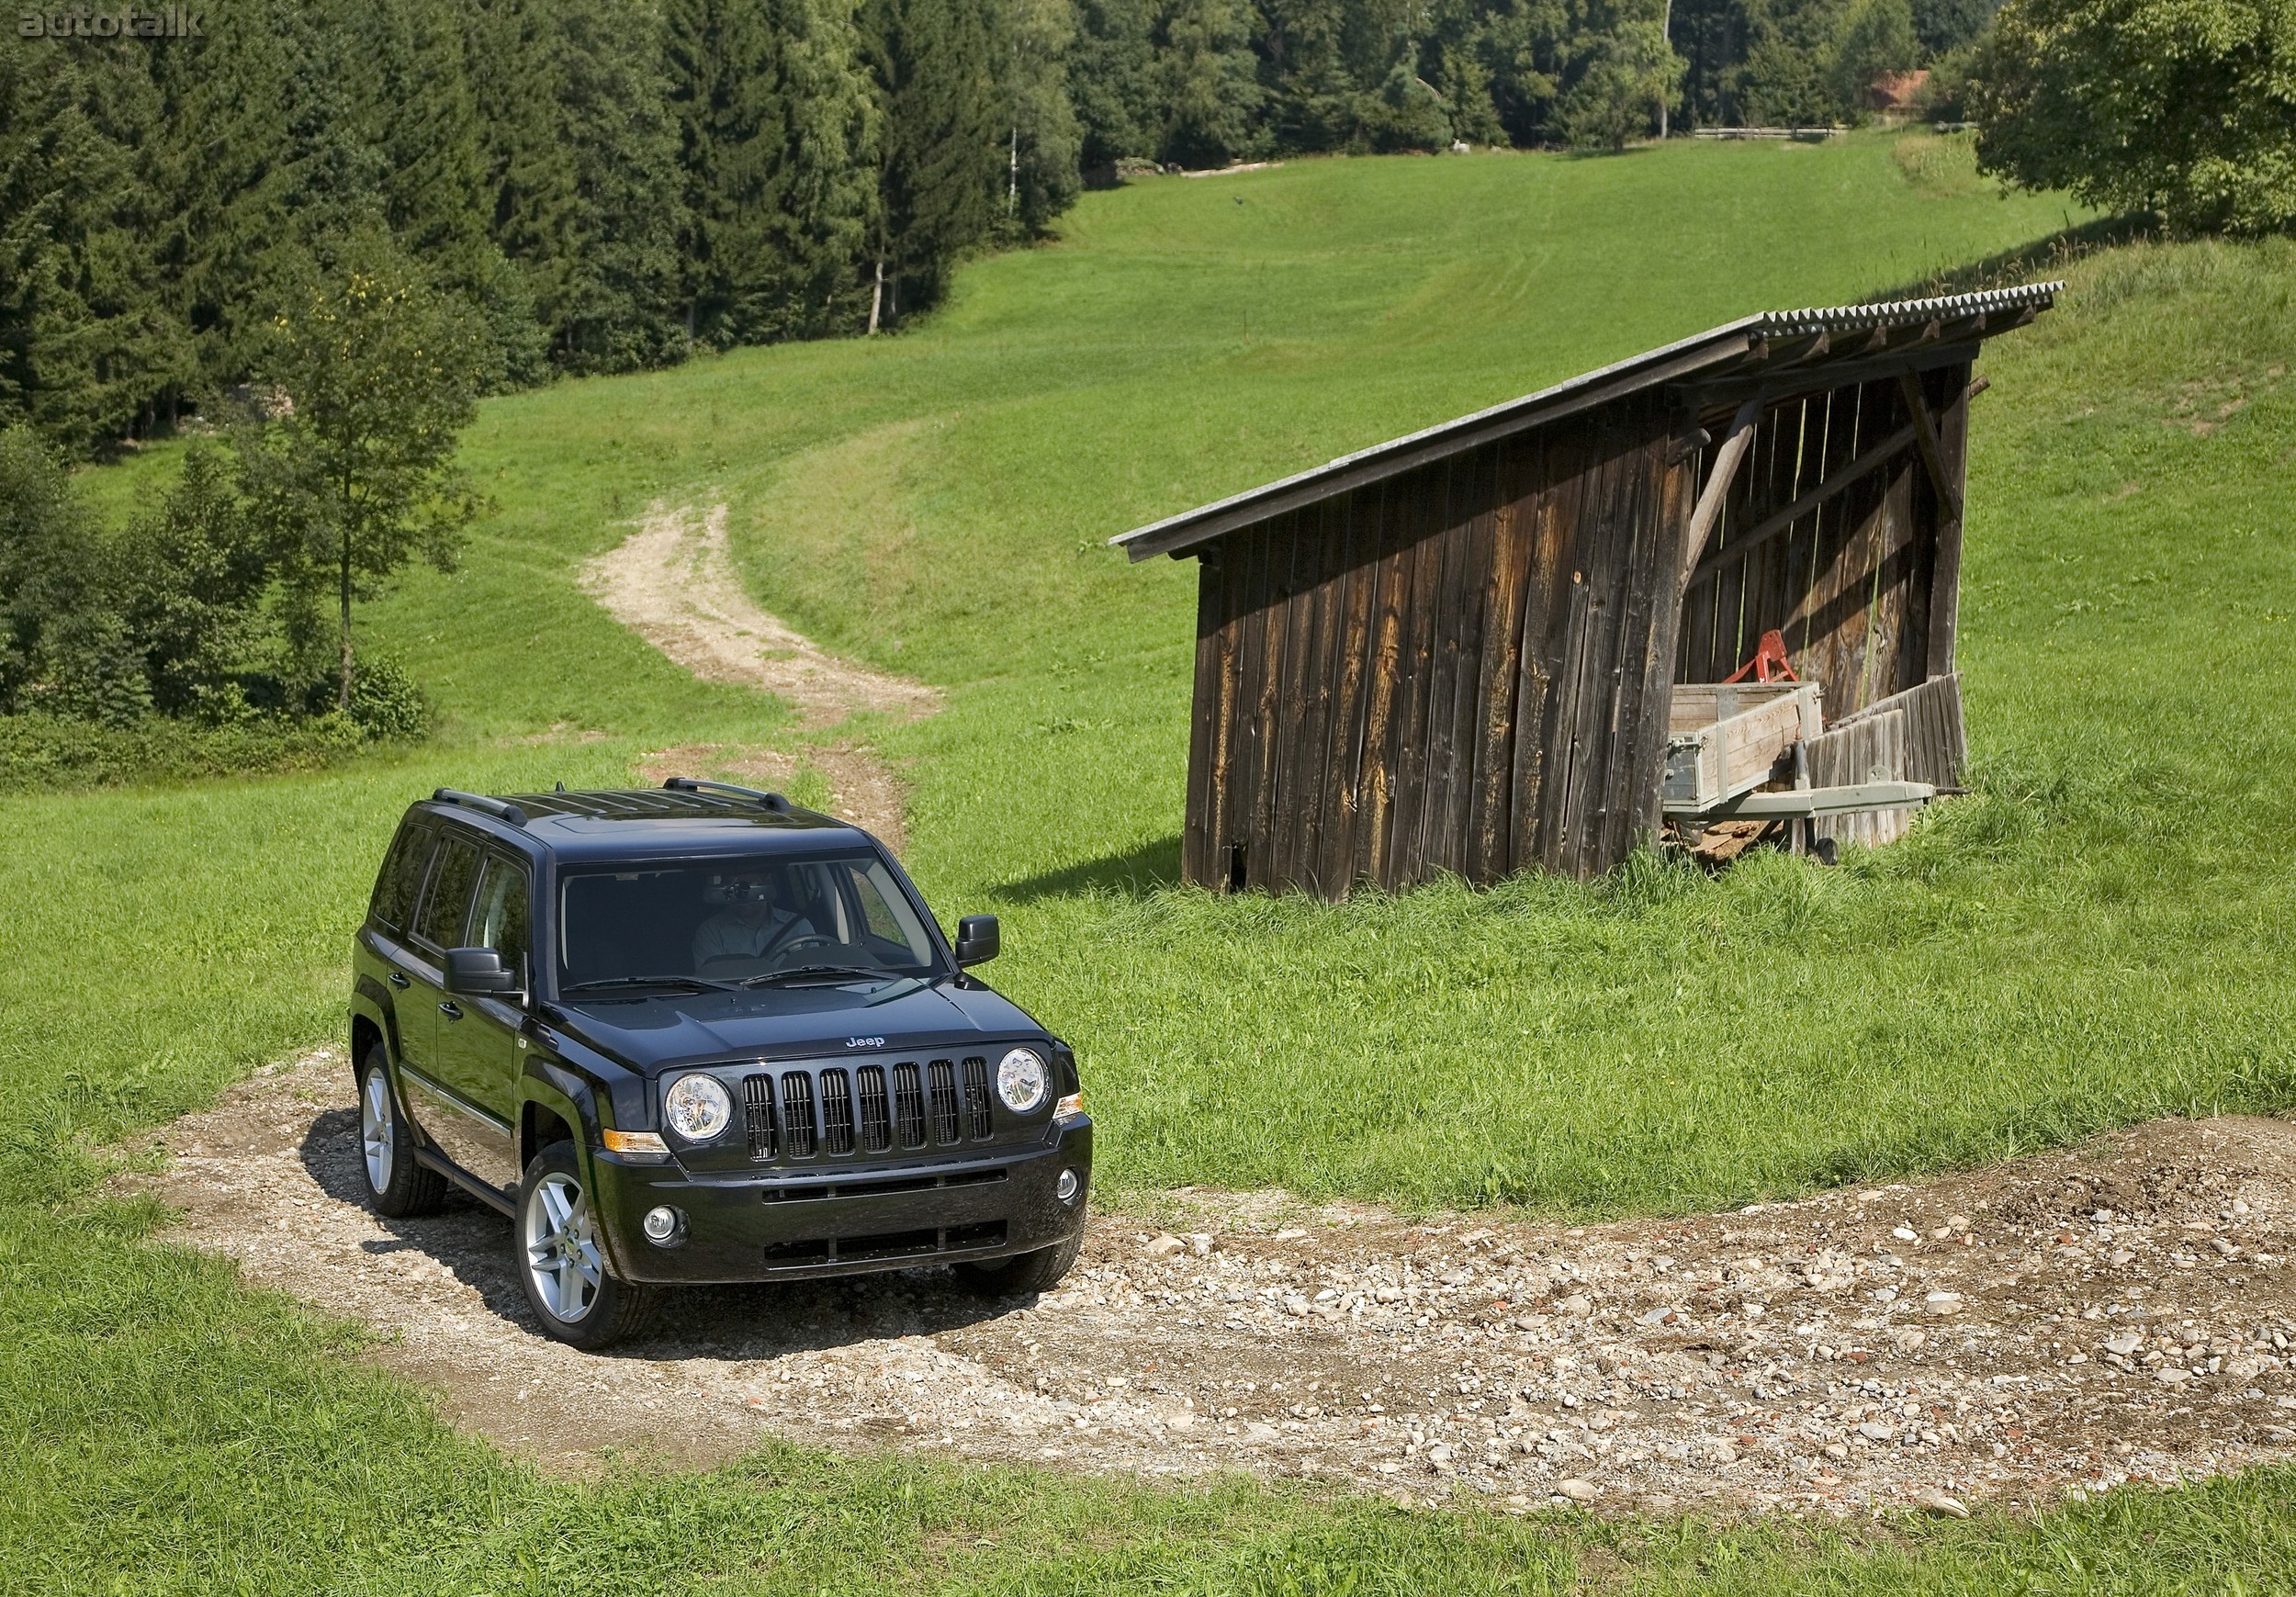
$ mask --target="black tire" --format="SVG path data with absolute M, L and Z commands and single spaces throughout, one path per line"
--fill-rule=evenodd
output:
M 390 1080 L 386 1048 L 379 1042 L 371 1047 L 362 1065 L 359 1082 L 363 1174 L 369 1207 L 387 1218 L 405 1218 L 436 1211 L 444 1202 L 447 1184 L 442 1175 L 421 1164 L 414 1156 L 416 1131 L 402 1111 Z
M 660 1298 L 657 1288 L 621 1280 L 611 1273 L 589 1217 L 586 1188 L 574 1144 L 561 1140 L 538 1151 L 522 1178 L 512 1239 L 514 1266 L 529 1303 L 546 1334 L 586 1351 L 600 1350 L 644 1331 L 651 1323 Z
M 1050 1290 L 1062 1280 L 1078 1257 L 1083 1238 L 1081 1231 L 1052 1246 L 992 1261 L 956 1265 L 954 1273 L 959 1282 L 972 1291 L 986 1297 L 1032 1296 Z

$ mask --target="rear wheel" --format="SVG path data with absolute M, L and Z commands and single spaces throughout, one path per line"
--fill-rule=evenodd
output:
M 400 1111 L 389 1081 L 386 1049 L 379 1043 L 370 1048 L 361 1072 L 359 1098 L 363 1162 L 369 1204 L 377 1213 L 393 1219 L 435 1211 L 445 1195 L 445 1178 L 415 1161 L 413 1130 Z
M 1028 1296 L 1052 1290 L 1072 1267 L 1081 1249 L 1082 1231 L 1064 1241 L 1042 1249 L 983 1263 L 960 1264 L 954 1267 L 958 1280 L 973 1291 L 990 1297 Z
M 542 1149 L 528 1165 L 521 1186 L 516 1229 L 520 1278 L 531 1306 L 550 1336 L 587 1350 L 601 1349 L 643 1330 L 651 1319 L 658 1295 L 649 1288 L 619 1280 L 608 1272 L 573 1144 L 559 1141 Z

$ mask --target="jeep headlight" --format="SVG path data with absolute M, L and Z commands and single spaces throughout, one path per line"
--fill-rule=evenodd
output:
M 1047 1070 L 1043 1059 L 1031 1049 L 1017 1048 L 1007 1052 L 999 1064 L 997 1075 L 998 1093 L 1007 1107 L 1015 1112 L 1025 1114 L 1037 1108 L 1044 1100 L 1048 1085 Z
M 720 1135 L 731 1122 L 732 1100 L 725 1086 L 710 1074 L 693 1074 L 681 1077 L 670 1086 L 665 1098 L 665 1113 L 669 1124 L 681 1139 L 690 1142 L 704 1142 Z

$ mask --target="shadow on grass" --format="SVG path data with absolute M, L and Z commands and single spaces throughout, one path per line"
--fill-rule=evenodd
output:
M 1000 885 L 993 890 L 993 895 L 1007 902 L 1027 904 L 1110 890 L 1136 899 L 1179 883 L 1181 876 L 1181 838 L 1176 833 L 1122 853 L 1112 854 Z
M 2145 217 L 2123 216 L 2096 219 L 1990 256 L 1874 292 L 1866 298 L 1866 304 L 1940 297 L 2017 286 L 2058 276 L 2067 267 L 2089 255 L 2155 236 L 2158 227 Z

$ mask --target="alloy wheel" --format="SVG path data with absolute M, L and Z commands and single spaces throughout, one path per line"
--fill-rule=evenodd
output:
M 394 1172 L 395 1142 L 392 1111 L 388 1083 L 381 1069 L 368 1071 L 361 1100 L 361 1124 L 365 1164 L 371 1189 L 379 1194 L 388 1190 Z
M 537 1302 L 556 1319 L 569 1323 L 581 1320 L 594 1305 L 603 1276 L 602 1257 L 594 1238 L 585 1196 L 577 1179 L 555 1169 L 540 1176 L 525 1203 L 522 1227 L 526 1266 Z

